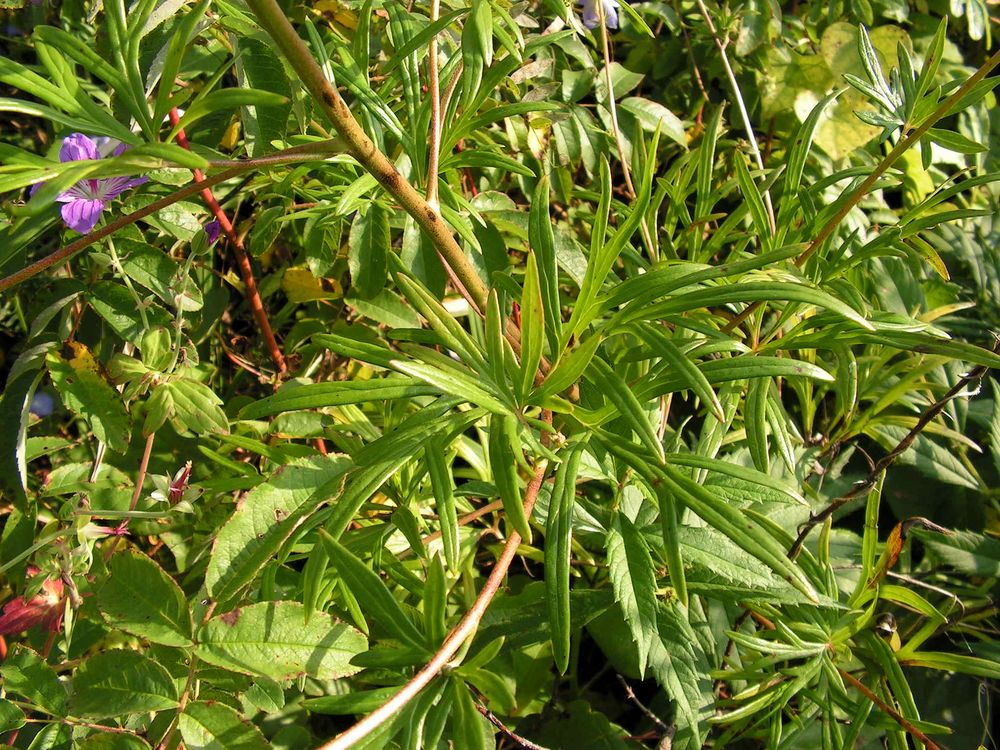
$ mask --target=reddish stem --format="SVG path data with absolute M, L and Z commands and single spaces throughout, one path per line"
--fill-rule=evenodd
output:
M 232 245 L 234 252 L 246 290 L 249 303 L 253 314 L 266 343 L 273 361 L 280 374 L 284 374 L 287 370 L 285 359 L 272 330 L 257 287 L 250 262 L 241 239 L 236 233 L 232 224 L 209 187 L 200 191 L 203 199 Z M 191 150 L 183 129 L 177 129 L 176 142 L 184 149 Z M 176 127 L 179 121 L 178 109 L 174 106 L 169 113 L 171 124 Z M 192 169 L 195 180 L 200 182 L 205 178 L 200 169 Z

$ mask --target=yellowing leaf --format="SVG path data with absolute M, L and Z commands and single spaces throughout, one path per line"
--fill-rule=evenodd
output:
M 343 296 L 343 287 L 335 279 L 315 277 L 307 268 L 290 268 L 285 271 L 282 281 L 282 288 L 290 302 L 297 303 L 319 300 L 337 299 Z
M 128 448 L 130 432 L 129 420 L 120 396 L 105 378 L 100 365 L 86 346 L 77 342 L 69 342 L 63 351 L 70 357 L 66 359 L 56 351 L 50 351 L 45 359 L 53 382 L 67 408 L 88 422 L 95 436 L 115 452 L 124 452 Z

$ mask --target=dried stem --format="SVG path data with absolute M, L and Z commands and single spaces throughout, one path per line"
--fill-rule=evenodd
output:
M 474 634 L 486 610 L 498 591 L 521 543 L 521 536 L 516 532 L 512 532 L 505 545 L 501 555 L 473 605 L 456 627 L 451 631 L 431 660 L 397 693 L 384 704 L 349 729 L 322 746 L 318 750 L 346 750 L 366 737 L 387 721 L 393 718 L 435 678 L 460 649 L 467 639 Z M 542 458 L 536 465 L 534 474 L 526 489 L 524 504 L 526 514 L 530 516 L 545 474 L 548 462 Z
M 547 750 L 547 749 L 517 734 L 507 726 L 494 714 L 484 705 L 476 699 L 475 704 L 477 711 L 500 731 L 520 747 L 526 750 Z
M 252 268 L 241 238 L 236 232 L 228 217 L 216 199 L 211 189 L 207 187 L 201 191 L 202 197 L 230 242 L 245 286 L 247 296 L 252 312 L 280 376 L 288 370 L 282 351 L 276 340 L 258 290 Z M 169 113 L 171 123 L 176 129 L 176 140 L 181 147 L 187 150 L 191 150 L 183 129 L 178 127 L 180 117 L 175 106 Z M 198 169 L 193 169 L 192 173 L 197 182 L 204 181 L 204 174 Z

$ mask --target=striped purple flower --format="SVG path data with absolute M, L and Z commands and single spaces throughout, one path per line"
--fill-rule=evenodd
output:
M 109 202 L 127 190 L 147 182 L 147 177 L 136 178 L 120 176 L 119 177 L 83 179 L 57 197 L 57 201 L 65 204 L 61 210 L 62 218 L 69 228 L 84 234 L 92 230 Z M 78 132 L 64 138 L 60 151 L 60 162 L 96 160 L 109 155 L 118 156 L 126 150 L 126 146 L 108 138 L 91 138 Z

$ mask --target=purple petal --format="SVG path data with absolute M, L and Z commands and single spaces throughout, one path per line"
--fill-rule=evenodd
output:
M 81 186 L 85 184 L 81 181 L 56 197 L 56 201 L 66 203 L 78 200 L 91 200 L 95 197 Z
M 53 412 L 55 403 L 53 398 L 50 394 L 40 391 L 35 393 L 29 407 L 29 411 L 37 416 L 42 417 L 49 416 Z
M 105 200 L 110 200 L 117 197 L 127 190 L 142 184 L 148 181 L 147 177 L 132 178 L 121 176 L 103 179 L 98 181 L 97 193 Z
M 204 225 L 204 230 L 208 238 L 209 245 L 214 244 L 219 238 L 221 231 L 221 225 L 218 220 L 214 220 Z
M 98 159 L 99 155 L 97 146 L 92 139 L 87 136 L 80 133 L 74 133 L 64 138 L 60 151 L 60 162 L 88 160 Z
M 103 201 L 78 199 L 67 203 L 61 210 L 62 218 L 68 227 L 82 234 L 86 234 L 94 228 L 105 206 Z

